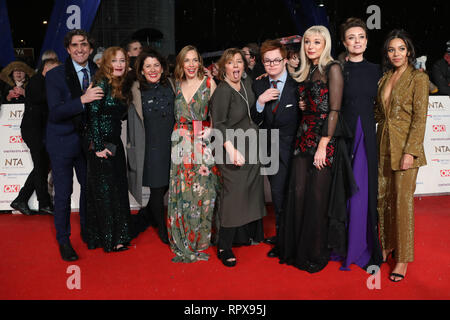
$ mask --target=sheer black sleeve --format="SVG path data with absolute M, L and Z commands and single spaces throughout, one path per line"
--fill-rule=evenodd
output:
M 329 68 L 328 75 L 329 97 L 329 113 L 327 121 L 327 131 L 323 131 L 326 133 L 326 136 L 333 136 L 335 132 L 341 106 L 342 101 L 343 93 L 344 80 L 341 66 L 337 63 L 333 63 Z

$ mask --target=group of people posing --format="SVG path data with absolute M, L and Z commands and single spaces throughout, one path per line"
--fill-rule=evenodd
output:
M 102 248 L 107 252 L 127 250 L 131 240 L 150 226 L 156 226 L 160 238 L 174 253 L 173 262 L 192 262 L 210 259 L 205 250 L 212 245 L 217 245 L 217 256 L 225 266 L 233 267 L 238 262 L 232 247 L 266 242 L 273 245 L 267 256 L 311 273 L 321 271 L 331 259 L 341 261 L 344 270 L 354 263 L 362 268 L 380 264 L 392 255 L 396 262 L 389 279 L 396 282 L 405 278 L 407 266 L 414 258 L 414 216 L 413 197 L 418 167 L 426 164 L 423 148 L 429 81 L 426 74 L 414 69 L 415 51 L 409 36 L 403 30 L 394 30 L 387 36 L 383 51 L 383 75 L 380 66 L 364 60 L 368 31 L 362 19 L 350 18 L 341 26 L 341 39 L 347 50 L 348 61 L 343 65 L 331 57 L 331 36 L 324 26 L 311 26 L 303 35 L 299 52 L 300 68 L 287 68 L 287 49 L 277 40 L 267 40 L 260 47 L 260 57 L 266 73 L 254 80 L 247 73 L 246 51 L 235 48 L 226 49 L 218 62 L 218 84 L 203 66 L 202 57 L 194 46 L 187 45 L 177 55 L 173 79 L 169 74 L 166 59 L 154 49 L 143 49 L 130 69 L 128 53 L 121 47 L 110 47 L 104 51 L 98 67 L 88 59 L 93 49 L 92 38 L 83 30 L 73 30 L 65 36 L 65 46 L 70 56 L 64 63 L 47 72 L 45 78 L 49 112 L 45 143 L 51 162 L 55 195 L 54 214 L 56 233 L 62 258 L 71 262 L 79 258 L 70 243 L 70 204 L 74 168 L 80 185 L 80 214 L 81 236 L 89 249 Z M 250 161 L 253 142 L 238 134 L 266 129 L 268 154 L 277 153 L 278 171 L 268 176 L 275 218 L 275 237 L 265 238 L 263 224 L 266 209 L 261 160 Z M 142 207 L 137 214 L 130 214 L 128 190 Z M 222 152 L 214 152 L 213 146 L 217 132 L 223 136 Z M 124 149 L 121 138 L 121 121 L 127 118 L 127 141 Z M 142 203 L 142 186 L 151 188 L 148 204 Z M 236 133 L 232 139 L 225 139 L 230 130 Z M 167 214 L 163 200 L 168 191 Z

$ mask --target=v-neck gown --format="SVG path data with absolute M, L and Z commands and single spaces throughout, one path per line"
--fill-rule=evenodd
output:
M 172 138 L 172 157 L 170 173 L 167 223 L 171 250 L 177 255 L 171 261 L 176 262 L 194 262 L 200 260 L 208 260 L 209 255 L 201 251 L 209 247 L 211 240 L 212 219 L 219 183 L 219 172 L 214 163 L 212 152 L 209 147 L 210 143 L 209 139 L 202 140 L 194 139 L 193 121 L 206 121 L 208 114 L 208 103 L 210 95 L 210 90 L 205 77 L 190 102 L 186 102 L 179 83 L 176 84 L 175 117 L 176 122 Z

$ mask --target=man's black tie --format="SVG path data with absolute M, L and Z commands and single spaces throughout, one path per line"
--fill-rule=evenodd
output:
M 275 101 L 277 102 L 272 104 L 272 113 L 275 114 L 279 105 L 279 102 L 280 96 L 277 101 Z M 279 80 L 272 80 L 271 83 L 273 87 L 273 88 L 277 89 L 277 82 L 281 81 Z
M 86 92 L 86 91 L 89 86 L 89 77 L 88 72 L 86 68 L 81 69 L 81 70 L 83 73 L 82 85 L 82 89 L 83 93 Z

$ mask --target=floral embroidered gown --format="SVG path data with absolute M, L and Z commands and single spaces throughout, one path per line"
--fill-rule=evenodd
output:
M 208 114 L 208 103 L 210 96 L 210 88 L 206 76 L 191 100 L 186 102 L 178 82 L 176 86 L 175 111 L 175 123 L 172 139 L 172 159 L 170 173 L 168 207 L 168 231 L 171 250 L 177 255 L 171 261 L 176 262 L 194 262 L 200 260 L 208 260 L 209 255 L 201 251 L 208 248 L 211 240 L 212 219 L 219 182 L 219 173 L 215 165 L 208 139 L 202 140 L 194 139 L 193 121 L 206 121 Z

